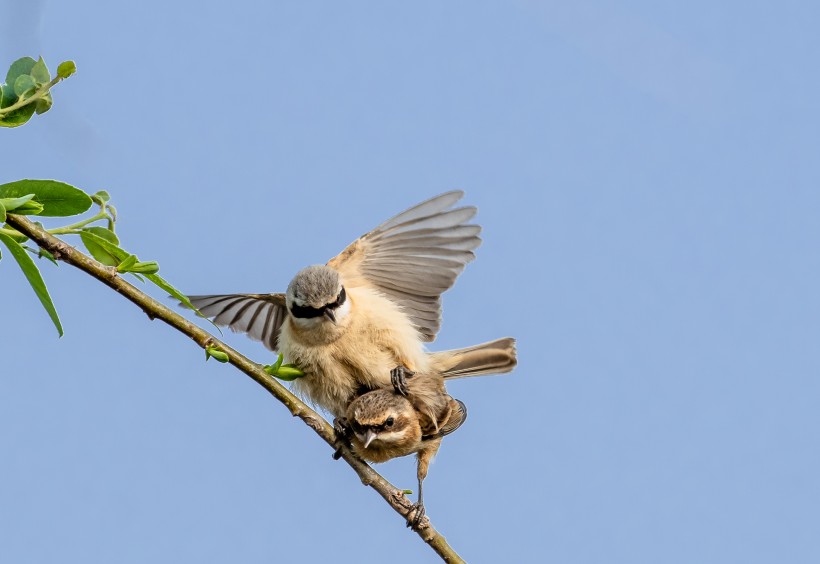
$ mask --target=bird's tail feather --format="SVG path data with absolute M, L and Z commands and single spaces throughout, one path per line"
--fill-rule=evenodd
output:
M 507 337 L 493 341 L 465 348 L 432 353 L 432 363 L 445 379 L 453 379 L 457 378 L 490 374 L 500 374 L 512 371 L 517 363 L 515 339 Z

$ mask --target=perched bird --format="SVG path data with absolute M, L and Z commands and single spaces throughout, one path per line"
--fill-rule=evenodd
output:
M 516 366 L 515 341 L 507 338 L 458 350 L 428 353 L 423 344 L 434 339 L 441 325 L 441 294 L 454 285 L 457 276 L 474 257 L 473 250 L 480 245 L 480 226 L 467 223 L 477 212 L 475 206 L 452 208 L 464 195 L 460 190 L 436 196 L 394 217 L 356 240 L 325 265 L 310 266 L 297 273 L 284 293 L 188 296 L 195 307 L 205 316 L 261 342 L 271 350 L 281 352 L 287 362 L 296 364 L 306 375 L 293 382 L 296 390 L 337 417 L 343 416 L 350 402 L 367 391 L 393 386 L 406 391 L 407 377 L 417 372 L 428 381 L 428 388 L 438 389 L 443 374 L 458 376 L 508 372 Z M 418 406 L 434 421 L 435 405 L 424 406 Z
M 338 436 L 347 441 L 355 454 L 365 460 L 378 463 L 415 453 L 417 458 L 418 499 L 408 517 L 408 526 L 418 526 L 425 512 L 423 501 L 423 482 L 427 475 L 430 463 L 440 446 L 443 437 L 458 429 L 464 423 L 467 414 L 466 407 L 462 402 L 447 395 L 442 386 L 441 392 L 436 398 L 434 418 L 430 418 L 427 409 L 419 410 L 412 399 L 420 397 L 415 389 L 423 380 L 414 378 L 407 382 L 407 396 L 387 387 L 363 394 L 350 403 L 344 417 L 336 418 L 334 425 Z

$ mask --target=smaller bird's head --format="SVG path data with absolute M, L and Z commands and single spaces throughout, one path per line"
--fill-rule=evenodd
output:
M 306 326 L 314 325 L 316 321 L 325 320 L 334 324 L 340 321 L 349 311 L 346 292 L 338 272 L 330 267 L 323 265 L 313 265 L 305 268 L 298 272 L 289 285 L 286 294 L 286 303 L 288 310 L 297 321 Z
M 347 411 L 349 420 L 356 438 L 361 442 L 364 449 L 372 446 L 399 446 L 418 441 L 421 435 L 418 417 L 411 403 L 404 397 L 397 394 L 392 390 L 382 389 L 366 393 L 352 402 Z

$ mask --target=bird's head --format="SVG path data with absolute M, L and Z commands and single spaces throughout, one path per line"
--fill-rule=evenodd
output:
M 286 303 L 288 310 L 297 323 L 305 327 L 311 327 L 319 323 L 326 322 L 337 324 L 349 313 L 349 303 L 340 275 L 336 270 L 324 265 L 314 265 L 303 269 L 297 273 L 289 285 L 286 294 Z
M 418 417 L 411 403 L 404 397 L 397 394 L 392 390 L 382 389 L 366 393 L 352 402 L 348 409 L 348 415 L 353 432 L 364 449 L 380 447 L 397 447 L 411 444 L 418 441 L 421 435 Z

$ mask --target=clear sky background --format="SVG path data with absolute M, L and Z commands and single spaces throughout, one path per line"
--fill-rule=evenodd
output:
M 16 130 L 0 131 L 0 181 L 55 177 L 91 192 L 108 189 L 120 213 L 118 232 L 128 250 L 161 263 L 163 275 L 190 294 L 281 291 L 299 267 L 328 260 L 353 239 L 412 204 L 447 190 L 464 188 L 484 230 L 478 256 L 444 298 L 444 325 L 433 349 L 458 347 L 507 335 L 518 337 L 520 365 L 512 375 L 455 381 L 449 391 L 469 406 L 469 422 L 445 441 L 424 488 L 430 517 L 469 562 L 648 563 L 815 563 L 820 561 L 820 229 L 819 8 L 810 2 L 276 2 L 62 2 L 1 0 L 0 63 L 42 54 L 54 70 L 61 59 L 75 59 L 79 73 L 57 87 L 53 111 Z M 314 435 L 252 381 L 226 365 L 204 361 L 201 349 L 72 267 L 41 265 L 67 332 L 61 340 L 12 261 L 6 255 L 0 266 L 3 301 L 0 344 L 0 560 L 11 563 L 274 562 L 436 562 L 436 555 Z M 397 486 L 415 489 L 415 462 L 407 457 L 378 467 Z M 259 344 L 229 333 L 226 340 L 261 363 L 273 358 Z

